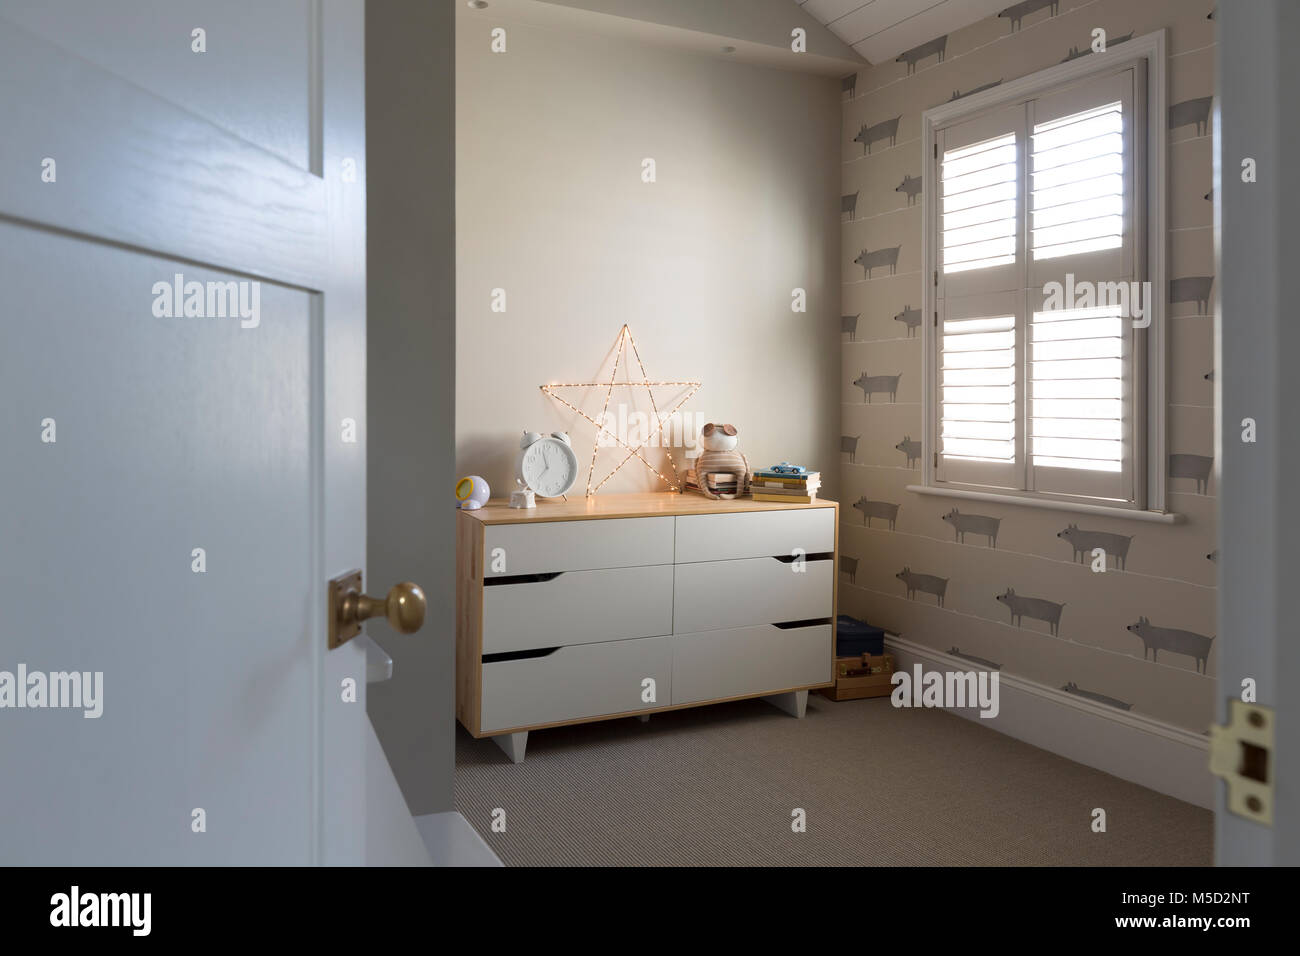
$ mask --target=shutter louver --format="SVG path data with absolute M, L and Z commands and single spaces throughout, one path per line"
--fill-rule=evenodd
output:
M 1009 463 L 1015 460 L 1016 400 L 1016 318 L 1005 316 L 944 321 L 941 349 L 941 419 L 940 424 L 943 455 L 948 458 L 990 462 Z
M 1122 247 L 1124 231 L 1124 179 L 1123 120 L 1120 101 L 1033 126 L 1031 162 L 1032 176 L 1032 256 L 1038 260 Z
M 948 274 L 1014 263 L 1016 250 L 1017 180 L 1016 137 L 1014 133 L 945 152 L 942 162 L 943 205 L 942 210 L 942 262 L 944 274 Z
M 1098 308 L 1034 312 L 1031 328 L 1031 454 L 1033 466 L 1120 472 L 1123 460 L 1124 418 L 1124 339 L 1126 322 L 1118 305 Z

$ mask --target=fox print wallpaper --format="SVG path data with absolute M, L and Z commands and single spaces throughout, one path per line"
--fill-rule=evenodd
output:
M 1213 343 L 1212 124 L 1215 42 L 1212 0 L 1158 0 L 1136 5 L 1123 0 L 1030 0 L 947 36 L 938 37 L 842 81 L 842 252 L 841 610 L 923 645 L 1110 706 L 1201 733 L 1212 723 L 1215 680 L 1215 531 Z M 1092 30 L 1103 27 L 1111 45 L 1164 28 L 1168 45 L 1168 302 L 1167 507 L 1185 518 L 1175 525 L 993 502 L 950 499 L 906 491 L 921 482 L 922 444 L 922 195 L 932 187 L 922 167 L 921 112 L 1091 52 Z M 1092 569 L 1093 547 L 1105 548 L 1108 565 L 1102 574 Z

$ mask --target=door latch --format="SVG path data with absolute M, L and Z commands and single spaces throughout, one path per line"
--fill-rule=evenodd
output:
M 1210 772 L 1226 781 L 1227 789 L 1227 805 L 1230 812 L 1271 827 L 1273 820 L 1274 770 L 1272 765 L 1274 746 L 1274 716 L 1272 708 L 1234 699 L 1229 701 L 1228 724 L 1210 728 Z

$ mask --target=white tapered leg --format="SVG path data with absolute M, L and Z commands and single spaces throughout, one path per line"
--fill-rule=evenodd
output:
M 790 692 L 764 697 L 763 700 L 783 711 L 797 718 L 801 719 L 805 716 L 809 692 L 805 689 L 800 691 Z
M 514 764 L 523 763 L 528 735 L 528 731 L 493 736 L 493 740 L 510 759 Z

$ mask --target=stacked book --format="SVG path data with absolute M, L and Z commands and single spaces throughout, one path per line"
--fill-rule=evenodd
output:
M 756 471 L 751 479 L 752 499 L 760 501 L 793 502 L 810 503 L 816 500 L 816 493 L 820 486 L 820 472 L 795 473 L 767 471 Z
M 736 497 L 741 491 L 736 475 L 727 473 L 706 473 L 704 478 L 707 488 L 715 495 L 730 497 Z M 701 489 L 695 469 L 691 468 L 687 471 L 683 490 L 690 491 L 700 491 Z

